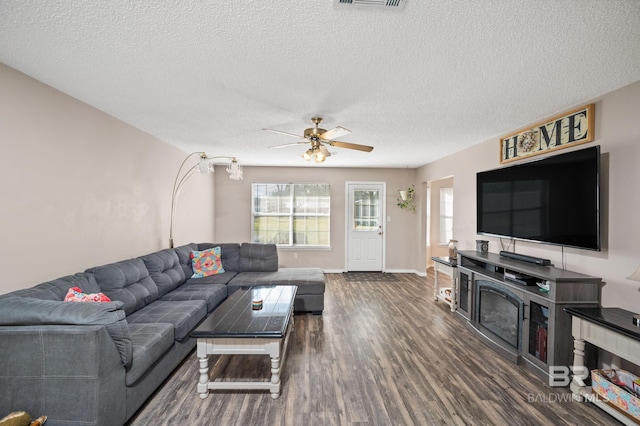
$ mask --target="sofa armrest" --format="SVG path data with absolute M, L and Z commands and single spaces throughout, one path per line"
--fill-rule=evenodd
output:
M 0 326 L 0 387 L 3 391 L 0 400 L 0 412 L 6 413 L 20 409 L 36 415 L 47 415 L 52 425 L 73 424 L 111 425 L 124 423 L 126 414 L 125 369 L 105 325 L 44 325 L 16 326 Z
M 127 367 L 131 364 L 132 356 L 131 334 L 122 308 L 123 303 L 118 301 L 103 303 L 67 302 L 47 300 L 25 297 L 11 297 L 0 300 L 0 326 L 79 325 L 99 325 L 104 326 L 120 354 L 122 364 Z

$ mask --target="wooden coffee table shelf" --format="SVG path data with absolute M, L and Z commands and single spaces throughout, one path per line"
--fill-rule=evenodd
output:
M 207 398 L 209 390 L 234 390 L 238 389 L 255 390 L 269 390 L 273 399 L 279 398 L 281 385 L 280 373 L 285 360 L 289 337 L 294 324 L 293 307 L 297 286 L 262 286 L 249 289 L 240 289 L 227 298 L 198 328 L 191 333 L 191 337 L 197 338 L 197 354 L 199 365 L 199 378 L 197 389 L 201 399 Z M 223 381 L 215 380 L 218 363 L 209 374 L 209 355 L 268 355 L 271 359 L 271 377 L 265 380 L 247 381 Z M 257 298 L 263 299 L 263 307 L 259 310 L 252 310 L 252 300 Z

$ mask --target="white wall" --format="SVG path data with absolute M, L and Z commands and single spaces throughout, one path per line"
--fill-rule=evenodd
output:
M 626 279 L 640 264 L 640 170 L 640 130 L 638 111 L 640 103 L 640 81 L 592 101 L 587 100 L 580 105 L 595 102 L 595 115 L 596 137 L 594 142 L 566 149 L 556 153 L 600 145 L 602 154 L 602 237 L 605 245 L 600 252 L 567 248 L 563 252 L 562 247 L 517 241 L 516 252 L 550 259 L 559 268 L 564 264 L 566 269 L 600 277 L 605 281 L 602 296 L 602 306 L 616 306 L 640 313 L 640 283 Z M 501 167 L 498 161 L 499 136 L 461 152 L 424 166 L 418 170 L 417 181 L 429 181 L 454 174 L 454 237 L 460 240 L 460 249 L 473 250 L 477 239 L 475 214 L 476 196 L 475 177 L 477 172 Z M 497 252 L 501 250 L 499 239 L 483 237 L 490 241 L 490 251 Z M 532 117 L 531 123 L 523 123 L 521 128 L 539 121 L 540 117 Z M 504 129 L 506 134 L 517 129 Z
M 186 153 L 8 67 L 0 64 L 0 199 L 0 271 L 0 294 L 103 264 L 142 255 L 168 246 L 170 196 L 175 174 Z M 176 238 L 176 243 L 211 239 L 213 235 L 212 177 L 198 175 L 187 184 L 181 197 Z

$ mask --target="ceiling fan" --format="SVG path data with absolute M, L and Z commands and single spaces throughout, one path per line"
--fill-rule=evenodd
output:
M 328 157 L 332 155 L 325 145 L 342 148 L 352 149 L 361 151 L 370 152 L 374 149 L 372 146 L 363 145 L 352 143 L 337 141 L 333 139 L 352 133 L 347 129 L 340 126 L 334 128 L 328 131 L 319 127 L 323 117 L 314 117 L 310 119 L 314 123 L 314 127 L 308 128 L 304 130 L 304 135 L 300 136 L 295 134 L 273 129 L 262 129 L 264 130 L 280 134 L 291 136 L 302 140 L 296 142 L 268 147 L 271 148 L 280 148 L 297 145 L 311 143 L 311 147 L 302 155 L 307 161 L 313 160 L 319 163 L 324 161 Z

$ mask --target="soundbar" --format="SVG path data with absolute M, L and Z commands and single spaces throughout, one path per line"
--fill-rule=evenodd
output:
M 510 259 L 522 261 L 539 265 L 544 266 L 550 266 L 551 264 L 550 260 L 521 254 L 505 251 L 500 251 L 500 256 L 505 257 Z

